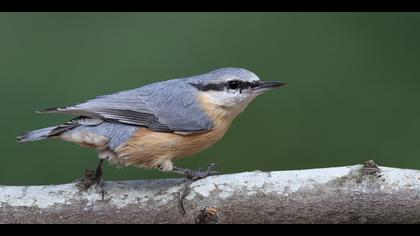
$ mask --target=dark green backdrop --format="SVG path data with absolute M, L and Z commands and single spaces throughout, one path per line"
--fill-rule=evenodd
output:
M 193 168 L 206 167 L 209 162 L 216 162 L 224 173 L 257 170 L 280 170 L 350 165 L 373 159 L 381 165 L 420 169 L 420 14 L 416 13 L 0 13 L 0 85 L 1 129 L 0 184 L 51 184 L 69 182 L 81 176 L 86 168 L 93 168 L 97 164 L 96 152 L 73 144 L 55 140 L 37 142 L 21 145 L 16 143 L 15 138 L 21 132 L 62 122 L 72 117 L 60 115 L 38 115 L 33 111 L 47 107 L 73 104 L 95 96 L 141 86 L 151 82 L 202 73 L 220 67 L 231 66 L 247 68 L 266 80 L 284 80 L 289 86 L 257 98 L 235 122 L 226 136 L 213 147 L 191 158 L 179 161 L 179 165 Z M 107 180 L 173 177 L 159 172 L 130 168 L 118 169 L 106 166 L 105 176 Z

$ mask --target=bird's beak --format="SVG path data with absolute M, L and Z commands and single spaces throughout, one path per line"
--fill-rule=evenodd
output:
M 286 83 L 281 81 L 260 81 L 260 82 L 258 86 L 253 88 L 253 90 L 254 92 L 259 94 L 273 89 L 278 88 L 282 86 L 286 85 Z

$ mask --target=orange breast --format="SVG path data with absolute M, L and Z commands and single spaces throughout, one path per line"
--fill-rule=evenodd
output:
M 230 116 L 228 112 L 221 108 L 215 108 L 210 104 L 207 101 L 205 97 L 201 96 L 199 100 L 203 108 L 213 120 L 214 126 L 211 130 L 202 133 L 185 135 L 173 133 L 161 132 L 152 131 L 146 128 L 140 128 L 136 134 L 123 146 L 118 148 L 116 152 L 119 157 L 121 164 L 150 168 L 154 168 L 165 163 L 166 162 L 193 155 L 209 147 L 222 138 L 230 126 L 234 117 Z
M 166 162 L 193 155 L 209 147 L 221 138 L 222 138 L 227 129 L 218 129 L 199 134 L 185 135 L 170 133 L 156 132 L 145 128 L 141 128 L 126 145 L 118 149 L 117 148 L 117 153 L 121 160 L 120 162 L 126 165 L 132 165 L 151 168 L 156 167 Z

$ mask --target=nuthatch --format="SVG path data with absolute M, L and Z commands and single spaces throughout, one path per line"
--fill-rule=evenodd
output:
M 97 97 L 82 103 L 72 106 L 51 108 L 41 111 L 47 113 L 59 113 L 79 116 L 61 125 L 40 129 L 23 134 L 16 139 L 20 143 L 50 138 L 57 138 L 84 146 L 94 148 L 98 151 L 100 160 L 96 175 L 98 181 L 102 181 L 102 161 L 106 160 L 117 165 L 159 169 L 186 175 L 190 178 L 202 178 L 214 172 L 210 169 L 206 171 L 194 171 L 175 167 L 172 161 L 195 154 L 209 147 L 222 138 L 237 115 L 242 112 L 253 99 L 266 91 L 285 85 L 285 83 L 274 81 L 262 81 L 253 73 L 247 70 L 239 68 L 221 68 L 205 74 L 154 83 L 135 89 Z

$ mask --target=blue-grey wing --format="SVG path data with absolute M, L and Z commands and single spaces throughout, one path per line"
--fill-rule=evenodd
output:
M 212 121 L 202 109 L 196 98 L 196 90 L 190 85 L 179 80 L 170 80 L 162 82 L 156 83 L 135 89 L 102 96 L 97 97 L 73 106 L 46 109 L 45 112 L 60 113 L 71 114 L 96 118 L 108 121 L 147 127 L 154 131 L 175 132 L 189 132 L 193 133 L 200 132 L 210 129 L 213 125 Z

